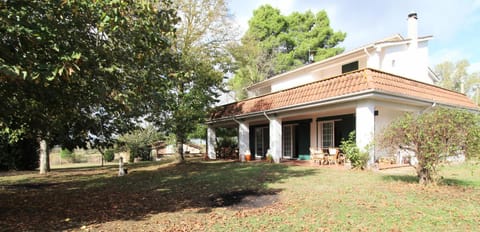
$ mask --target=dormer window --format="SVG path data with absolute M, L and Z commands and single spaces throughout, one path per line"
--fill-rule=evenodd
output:
M 359 62 L 357 61 L 356 61 L 342 65 L 342 74 L 345 73 L 357 70 L 359 69 Z

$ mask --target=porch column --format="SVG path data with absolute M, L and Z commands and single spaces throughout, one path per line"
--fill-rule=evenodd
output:
M 270 139 L 269 144 L 270 153 L 275 163 L 279 163 L 282 155 L 282 120 L 278 118 L 274 117 L 270 117 L 269 130 L 270 136 L 269 134 Z
M 247 122 L 239 122 L 238 136 L 239 148 L 239 157 L 241 162 L 245 161 L 245 155 L 247 152 L 250 153 L 249 150 L 250 150 L 249 145 L 249 123 Z
M 374 115 L 375 103 L 368 101 L 365 102 L 361 102 L 357 104 L 356 109 L 356 143 L 360 150 L 365 151 L 368 145 L 373 144 L 375 124 L 374 126 Z M 367 152 L 369 153 L 369 159 L 367 162 L 368 167 L 374 163 L 374 151 L 373 147 L 370 147 Z
M 208 125 L 207 132 L 207 150 L 208 158 L 211 159 L 216 159 L 215 146 L 216 137 L 215 128 L 210 125 Z

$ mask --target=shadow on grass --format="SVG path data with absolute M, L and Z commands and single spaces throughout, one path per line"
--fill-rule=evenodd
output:
M 284 165 L 260 163 L 216 162 L 188 162 L 190 163 L 173 164 L 150 170 L 135 169 L 134 165 L 130 166 L 129 174 L 123 177 L 116 177 L 116 169 L 110 170 L 108 174 L 88 176 L 90 171 L 85 170 L 85 177 L 68 181 L 59 180 L 56 184 L 43 188 L 8 188 L 0 189 L 0 225 L 2 229 L 9 230 L 33 231 L 42 230 L 66 230 L 78 228 L 84 225 L 120 220 L 144 220 L 148 215 L 164 212 L 174 212 L 189 208 L 198 209 L 198 213 L 209 212 L 212 208 L 233 205 L 239 200 L 251 199 L 250 204 L 261 205 L 261 201 L 256 201 L 251 197 L 264 196 L 274 198 L 281 190 L 268 188 L 268 184 L 278 182 L 290 177 L 311 175 L 318 171 L 313 169 L 297 170 Z
M 473 181 L 463 180 L 459 179 L 447 178 L 441 178 L 438 182 L 438 184 L 443 185 L 451 186 L 466 187 L 475 187 L 478 185 Z M 419 183 L 419 179 L 417 176 L 409 175 L 384 175 L 386 176 L 382 176 L 383 180 L 388 181 L 399 181 L 409 183 Z
M 385 175 L 381 177 L 384 179 L 382 180 L 389 181 L 399 181 L 409 183 L 418 183 L 419 181 L 419 180 L 417 176 L 409 175 Z
M 448 178 L 445 178 L 441 180 L 440 183 L 444 185 L 453 186 L 471 187 L 477 187 L 478 185 L 473 181 L 464 180 Z

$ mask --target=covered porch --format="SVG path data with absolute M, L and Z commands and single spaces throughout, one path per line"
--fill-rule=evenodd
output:
M 237 129 L 238 139 L 239 159 L 244 162 L 246 154 L 250 154 L 253 159 L 263 159 L 270 155 L 274 162 L 278 163 L 282 160 L 301 159 L 311 159 L 311 148 L 324 151 L 330 147 L 339 148 L 342 139 L 346 139 L 351 131 L 355 131 L 356 135 L 355 142 L 358 148 L 369 154 L 368 165 L 372 165 L 379 157 L 390 155 L 383 151 L 376 150 L 373 142 L 375 137 L 396 118 L 407 112 L 421 112 L 437 105 L 457 106 L 474 104 L 464 95 L 434 86 L 391 74 L 368 68 L 313 82 L 309 84 L 249 99 L 218 107 L 207 123 L 207 151 L 210 159 L 216 159 L 214 146 L 216 136 L 215 129 L 221 127 L 233 127 Z
M 312 155 L 312 150 L 323 151 L 327 156 L 329 153 L 329 148 L 334 148 L 339 149 L 342 140 L 348 139 L 348 135 L 353 131 L 366 131 L 361 134 L 374 136 L 373 126 L 369 127 L 365 127 L 367 120 L 373 120 L 369 125 L 374 124 L 375 116 L 379 112 L 375 110 L 374 104 L 363 104 L 343 103 L 345 104 L 328 105 L 287 112 L 268 113 L 264 111 L 262 114 L 245 118 L 237 117 L 223 123 L 209 124 L 208 131 L 208 147 L 213 148 L 216 135 L 215 128 L 222 127 L 236 127 L 238 132 L 239 158 L 241 161 L 245 161 L 245 154 L 251 154 L 251 160 L 259 160 L 266 159 L 270 154 L 275 162 L 279 162 L 282 160 L 310 160 Z M 209 158 L 215 158 L 214 149 L 208 149 Z M 367 139 L 366 135 L 361 138 Z M 366 107 L 372 110 L 365 110 Z M 364 142 L 366 145 L 370 142 Z M 361 143 L 362 139 L 358 139 Z M 360 120 L 361 123 L 356 122 Z

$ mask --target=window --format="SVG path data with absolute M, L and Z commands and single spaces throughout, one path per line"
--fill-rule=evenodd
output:
M 356 62 L 352 62 L 347 64 L 342 65 L 342 74 L 345 73 L 357 70 L 359 69 L 359 65 L 358 61 L 354 61 Z
M 335 142 L 334 139 L 334 122 L 332 121 L 324 121 L 322 122 L 318 122 L 319 124 L 319 135 L 318 137 L 320 140 L 318 144 L 323 148 L 334 147 Z

